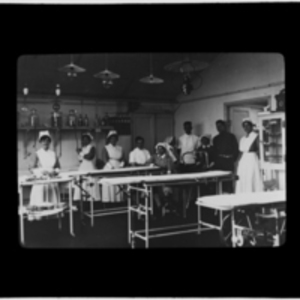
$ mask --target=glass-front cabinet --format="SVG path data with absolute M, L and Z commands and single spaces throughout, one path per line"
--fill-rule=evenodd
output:
M 284 176 L 285 172 L 286 154 L 286 139 L 285 112 L 278 112 L 280 113 L 258 114 L 259 125 L 260 147 L 260 159 L 261 169 L 263 170 L 264 180 L 268 180 L 275 179 L 278 181 L 278 185 L 282 187 L 283 185 L 282 180 L 285 180 Z

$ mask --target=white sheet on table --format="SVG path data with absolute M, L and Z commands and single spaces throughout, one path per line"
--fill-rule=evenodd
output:
M 282 202 L 286 202 L 286 192 L 282 190 L 278 191 L 263 192 L 255 193 L 235 194 L 225 195 L 207 196 L 198 198 L 196 202 L 197 205 L 200 205 L 212 207 L 223 207 L 230 208 L 255 204 L 269 204 Z
M 86 174 L 98 176 L 107 175 L 112 174 L 110 175 L 116 174 L 120 174 L 133 172 L 144 171 L 152 171 L 161 169 L 157 167 L 152 167 L 146 166 L 148 167 L 130 167 L 115 169 L 110 169 L 112 170 L 105 169 L 86 171 L 74 171 L 64 172 L 60 173 L 63 174 L 65 176 L 75 176 L 88 175 Z
M 231 172 L 227 171 L 211 171 L 207 172 L 196 173 L 178 174 L 158 175 L 146 176 L 134 176 L 114 178 L 103 178 L 99 180 L 100 185 L 101 184 L 105 183 L 113 185 L 119 185 L 134 184 L 143 182 L 148 183 L 163 182 L 170 181 L 168 182 L 176 181 L 193 180 L 198 179 L 211 178 L 222 177 L 231 175 Z
M 68 182 L 72 180 L 73 179 L 67 176 L 60 175 L 60 178 L 53 178 L 45 180 L 39 180 L 25 181 L 29 178 L 33 176 L 23 176 L 19 177 L 19 184 L 21 184 L 24 186 L 30 186 L 35 184 L 39 184 L 56 183 L 64 183 Z

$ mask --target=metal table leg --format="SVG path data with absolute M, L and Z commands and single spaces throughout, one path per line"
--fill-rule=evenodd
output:
M 131 234 L 132 230 L 131 215 L 131 195 L 129 187 L 128 189 L 127 195 L 128 197 L 128 242 L 131 243 Z
M 237 237 L 235 227 L 234 213 L 234 209 L 232 209 L 231 214 L 232 231 L 232 247 L 235 248 L 237 243 Z
M 146 249 L 150 248 L 149 247 L 149 196 L 150 188 L 145 199 L 145 213 L 146 211 L 145 220 L 145 231 L 146 245 Z
M 62 212 L 58 213 L 58 227 L 60 231 L 62 228 L 62 224 L 61 219 L 62 213 L 60 213 Z M 58 206 L 59 207 L 61 202 L 60 201 L 60 197 L 59 195 Z
M 198 232 L 196 233 L 201 234 L 201 222 L 200 224 L 201 218 L 201 207 L 202 206 L 198 205 Z
M 73 229 L 73 217 L 72 200 L 72 191 L 73 181 L 70 181 L 69 184 L 69 210 L 70 226 L 70 234 L 73 236 L 75 236 Z
M 20 206 L 20 210 L 19 214 L 20 218 L 20 228 L 21 242 L 24 246 L 25 242 L 24 229 L 24 219 L 23 212 L 24 208 L 23 199 L 23 189 L 20 185 L 19 189 L 20 203 L 21 208 Z

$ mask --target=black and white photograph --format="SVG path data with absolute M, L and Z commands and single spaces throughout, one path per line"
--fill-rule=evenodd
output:
M 286 131 L 285 104 L 285 58 L 280 52 L 150 52 L 88 52 L 45 54 L 23 54 L 17 60 L 17 141 L 19 242 L 23 248 L 118 249 L 183 248 L 242 248 L 280 247 L 286 243 Z

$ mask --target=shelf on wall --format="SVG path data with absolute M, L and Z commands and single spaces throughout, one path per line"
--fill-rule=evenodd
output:
M 91 131 L 102 132 L 102 131 L 114 129 L 112 126 L 103 126 L 101 127 L 65 127 L 61 128 L 51 127 L 38 127 L 34 128 L 30 127 L 18 127 L 18 130 L 23 131 L 35 130 L 36 131 L 49 130 L 51 131 L 59 129 L 59 130 L 66 131 L 72 131 L 76 130 L 81 131 Z

